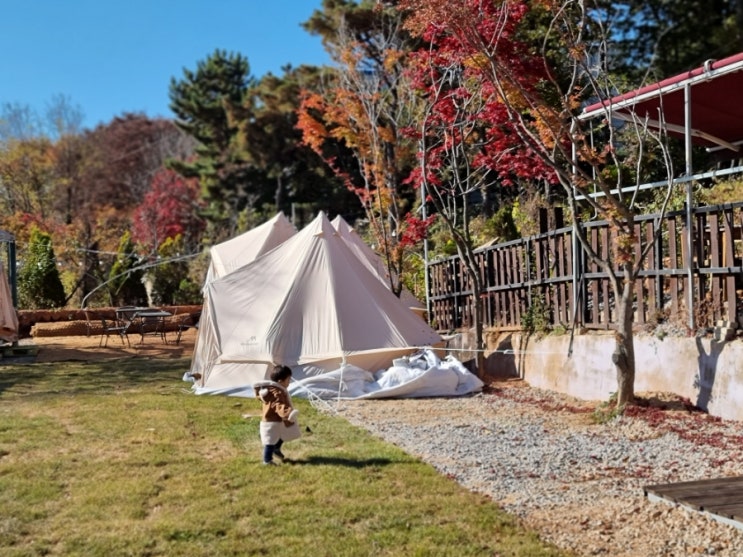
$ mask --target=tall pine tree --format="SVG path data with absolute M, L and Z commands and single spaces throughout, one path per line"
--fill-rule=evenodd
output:
M 251 110 L 248 93 L 255 80 L 251 77 L 248 60 L 240 54 L 217 50 L 204 61 L 198 62 L 196 71 L 184 69 L 183 80 L 171 79 L 169 95 L 171 102 L 170 107 L 177 117 L 177 125 L 198 141 L 195 157 L 188 162 L 171 161 L 172 168 L 187 178 L 198 178 L 202 189 L 202 195 L 207 204 L 205 216 L 211 225 L 228 225 L 251 202 L 247 186 L 255 178 L 256 170 L 244 149 L 241 137 L 241 122 L 249 118 Z

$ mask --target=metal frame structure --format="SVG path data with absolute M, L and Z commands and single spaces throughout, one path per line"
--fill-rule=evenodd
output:
M 11 290 L 13 305 L 17 310 L 18 304 L 17 281 L 16 256 L 16 250 L 15 237 L 10 233 L 6 231 L 0 230 L 0 243 L 4 244 L 6 252 L 8 280 Z
M 743 142 L 743 105 L 740 101 L 740 92 L 743 88 L 743 52 L 718 61 L 709 60 L 699 67 L 687 72 L 612 98 L 600 101 L 584 108 L 579 120 L 587 121 L 599 117 L 629 121 L 641 122 L 651 128 L 665 131 L 684 140 L 685 148 L 685 175 L 674 180 L 673 184 L 686 184 L 687 206 L 687 249 L 691 252 L 693 231 L 692 226 L 692 211 L 693 207 L 692 186 L 693 181 L 743 172 L 743 165 L 738 164 L 724 170 L 695 174 L 692 156 L 693 144 L 704 146 L 711 152 L 723 150 L 740 153 Z M 626 190 L 648 189 L 668 184 L 664 182 L 630 187 Z M 694 313 L 689 311 L 689 328 L 694 329 Z M 688 271 L 690 285 L 694 276 L 691 262 Z M 690 288 L 688 304 L 693 307 L 693 293 Z M 574 289 L 578 289 L 577 276 Z

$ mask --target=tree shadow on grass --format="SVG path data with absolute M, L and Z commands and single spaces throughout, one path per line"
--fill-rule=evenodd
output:
M 4 365 L 0 368 L 0 395 L 10 391 L 22 396 L 53 394 L 71 394 L 105 392 L 146 385 L 151 387 L 172 385 L 173 380 L 180 380 L 189 366 L 189 359 L 156 359 L 145 356 L 132 356 L 127 358 L 88 362 L 66 362 Z

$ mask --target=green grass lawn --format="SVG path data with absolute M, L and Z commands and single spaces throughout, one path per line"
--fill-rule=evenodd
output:
M 293 462 L 277 467 L 262 466 L 257 417 L 245 419 L 242 414 L 259 414 L 259 403 L 253 399 L 193 395 L 181 378 L 189 361 L 134 358 L 92 363 L 10 364 L 0 362 L 0 556 L 63 555 L 105 556 L 252 555 L 300 556 L 449 555 L 557 556 L 565 554 L 541 542 L 483 496 L 472 493 L 436 473 L 433 468 L 336 417 L 316 412 L 306 401 L 296 400 L 304 427 L 311 427 L 300 440 L 287 444 L 284 452 Z

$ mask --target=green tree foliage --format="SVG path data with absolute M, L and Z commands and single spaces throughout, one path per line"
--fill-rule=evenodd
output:
M 50 215 L 50 207 L 52 202 L 54 165 L 51 142 L 45 138 L 22 140 L 10 140 L 4 146 L 0 145 L 0 209 L 5 214 L 22 213 L 38 215 L 42 220 Z
M 606 2 L 606 18 L 612 37 L 612 51 L 616 53 L 613 66 L 638 82 L 645 74 L 651 80 L 662 79 L 701 65 L 708 59 L 719 59 L 743 50 L 743 0 L 709 0 L 702 2 L 695 0 L 624 0 L 617 2 Z
M 346 207 L 350 197 L 316 154 L 301 142 L 301 133 L 296 129 L 297 119 L 296 111 L 301 90 L 320 86 L 323 74 L 319 69 L 307 66 L 296 68 L 286 67 L 282 78 L 269 74 L 258 80 L 250 76 L 248 60 L 239 54 L 228 54 L 218 50 L 205 60 L 198 63 L 196 71 L 185 70 L 182 80 L 172 79 L 170 89 L 171 107 L 178 117 L 177 125 L 198 142 L 195 158 L 186 161 L 172 162 L 170 166 L 185 178 L 198 178 L 205 207 L 201 212 L 207 221 L 207 243 L 215 243 L 240 231 L 240 221 L 247 214 L 257 215 L 260 220 L 282 210 L 289 215 L 296 204 L 309 204 L 332 213 Z
M 19 307 L 25 309 L 59 308 L 65 305 L 65 293 L 60 277 L 50 235 L 34 227 L 30 235 L 30 241 L 28 247 L 24 252 L 18 276 Z
M 306 92 L 301 106 L 299 126 L 304 131 L 303 140 L 321 156 L 333 171 L 358 198 L 380 252 L 393 278 L 390 285 L 393 292 L 400 294 L 402 284 L 398 279 L 402 274 L 407 250 L 421 239 L 418 233 L 420 222 L 412 211 L 419 198 L 407 178 L 415 163 L 415 140 L 405 134 L 404 130 L 414 125 L 416 98 L 407 80 L 408 55 L 417 43 L 402 26 L 402 13 L 369 1 L 357 3 L 332 0 L 324 0 L 322 11 L 316 11 L 304 27 L 320 36 L 337 65 L 337 71 L 322 91 Z
M 177 303 L 179 290 L 182 282 L 185 289 L 189 288 L 187 261 L 177 259 L 183 255 L 183 238 L 180 234 L 174 237 L 168 238 L 158 248 L 158 261 L 163 263 L 153 267 L 149 273 L 152 280 L 152 287 L 151 296 L 153 303 L 160 305 Z
M 139 259 L 134 252 L 134 248 L 130 232 L 126 230 L 121 239 L 116 259 L 111 268 L 108 283 L 108 288 L 112 305 L 119 306 L 128 305 L 147 306 L 147 295 L 143 279 L 144 274 L 143 270 L 135 268 L 139 265 Z
M 353 195 L 331 173 L 322 159 L 309 147 L 302 142 L 302 133 L 297 127 L 298 122 L 297 111 L 302 91 L 321 88 L 325 72 L 318 68 L 302 66 L 298 68 L 285 67 L 282 78 L 269 74 L 263 77 L 251 90 L 252 103 L 256 106 L 255 117 L 244 124 L 245 145 L 252 159 L 265 175 L 265 186 L 262 190 L 262 196 L 256 208 L 263 209 L 267 216 L 272 216 L 275 211 L 281 210 L 288 214 L 298 205 L 311 205 L 330 214 L 344 213 L 357 202 Z
M 196 71 L 185 69 L 182 80 L 171 79 L 169 95 L 171 100 L 170 107 L 177 117 L 177 125 L 198 142 L 195 152 L 195 157 L 187 162 L 179 161 L 172 162 L 172 168 L 187 178 L 198 178 L 202 189 L 202 195 L 208 205 L 206 216 L 211 223 L 226 223 L 252 202 L 246 186 L 256 179 L 256 170 L 244 148 L 244 143 L 241 139 L 241 123 L 250 116 L 252 107 L 246 106 L 249 88 L 254 82 L 247 59 L 239 54 L 217 50 L 205 60 L 198 62 Z

